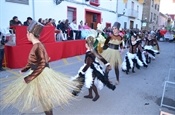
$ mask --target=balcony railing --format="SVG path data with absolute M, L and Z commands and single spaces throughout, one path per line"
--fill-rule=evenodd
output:
M 138 17 L 138 13 L 140 13 L 136 10 L 132 9 L 128 9 L 127 12 L 126 16 L 127 15 L 129 17 L 133 18 L 137 18 Z

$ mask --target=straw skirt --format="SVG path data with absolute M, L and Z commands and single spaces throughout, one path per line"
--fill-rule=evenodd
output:
M 117 65 L 121 65 L 122 62 L 122 58 L 120 53 L 119 50 L 111 49 L 112 48 L 107 48 L 107 49 L 103 51 L 101 55 L 111 64 L 111 66 L 115 67 Z
M 3 108 L 12 107 L 18 109 L 21 113 L 25 112 L 29 112 L 33 111 L 38 112 L 48 111 L 53 108 L 59 106 L 66 105 L 64 104 L 69 104 L 69 100 L 74 99 L 73 95 L 71 94 L 72 90 L 75 90 L 76 83 L 75 81 L 71 81 L 70 78 L 60 73 L 58 73 L 47 67 L 45 67 L 41 74 L 29 83 L 27 85 L 24 81 L 24 77 L 20 77 L 11 82 L 8 86 L 2 89 L 1 94 L 2 98 L 1 101 L 1 105 Z M 31 70 L 30 73 L 32 72 Z

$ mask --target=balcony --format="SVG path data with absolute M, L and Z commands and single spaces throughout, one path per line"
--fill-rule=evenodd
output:
M 90 0 L 90 4 L 95 6 L 99 6 L 100 5 L 99 0 Z
M 127 13 L 126 15 L 131 18 L 137 18 L 138 16 L 138 11 L 137 11 L 133 9 L 129 9 L 128 8 Z

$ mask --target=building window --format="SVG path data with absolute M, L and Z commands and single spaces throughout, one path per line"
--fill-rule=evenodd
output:
M 152 7 L 154 7 L 154 0 L 152 0 Z
M 157 18 L 156 24 L 158 24 L 158 15 Z
M 157 11 L 159 11 L 159 5 L 157 5 Z
M 100 4 L 99 5 L 99 0 L 90 0 L 90 4 L 95 6 L 99 6 Z
M 29 0 L 6 0 L 4 1 L 9 2 L 16 3 L 29 5 Z
M 111 28 L 111 23 L 107 22 L 106 23 L 106 28 L 107 30 L 110 26 Z
M 134 25 L 134 21 L 130 20 L 130 29 L 133 29 Z
M 127 27 L 127 22 L 124 22 L 124 28 L 126 31 Z
M 134 10 L 134 2 L 132 2 L 131 7 L 132 10 Z
M 155 11 L 157 7 L 157 4 L 155 4 Z
M 125 4 L 125 8 L 127 8 L 127 1 Z
M 138 24 L 136 24 L 136 30 L 138 28 Z
M 97 14 L 93 14 L 93 15 L 92 19 L 93 17 L 92 21 L 94 22 L 97 22 Z
M 70 21 L 68 22 L 72 22 L 75 18 L 76 21 L 76 8 L 72 7 L 68 7 L 67 10 L 67 19 Z
M 156 14 L 154 12 L 154 17 L 153 22 L 157 21 L 156 20 Z
M 151 13 L 150 22 L 152 22 L 153 14 L 154 13 Z
M 137 13 L 139 13 L 139 6 L 137 4 Z

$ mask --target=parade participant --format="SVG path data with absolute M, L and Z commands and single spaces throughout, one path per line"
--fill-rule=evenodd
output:
M 103 30 L 104 30 L 104 26 L 102 24 L 98 23 L 97 26 L 97 34 L 95 38 L 96 38 L 95 42 L 94 43 L 94 47 L 98 53 L 102 53 L 104 44 L 106 39 L 106 36 Z
M 137 53 L 137 55 L 140 61 L 142 61 L 142 62 L 144 66 L 144 67 L 148 67 L 148 65 L 146 61 L 146 57 L 147 53 L 144 49 L 142 44 L 143 40 L 143 36 L 142 33 L 139 32 L 137 35 L 137 42 L 139 47 Z
M 23 77 L 20 77 L 11 82 L 8 86 L 1 91 L 2 96 L 2 100 L 1 105 L 5 108 L 9 107 L 13 107 L 19 110 L 19 112 L 24 113 L 29 111 L 32 112 L 42 112 L 44 111 L 46 115 L 53 115 L 53 113 L 52 109 L 58 106 L 61 106 L 69 103 L 69 100 L 75 98 L 72 94 L 72 90 L 75 90 L 75 81 L 71 81 L 66 75 L 53 71 L 49 66 L 49 57 L 43 44 L 40 42 L 39 37 L 41 32 L 43 28 L 43 25 L 33 20 L 28 27 L 27 32 L 27 37 L 29 41 L 33 44 L 33 46 L 29 54 L 28 62 L 27 65 L 19 72 L 22 73 L 28 71 L 29 69 L 31 70 L 28 74 Z
M 161 36 L 160 41 L 164 41 L 165 40 L 164 36 L 167 32 L 167 30 L 163 27 L 162 29 L 161 27 L 160 34 Z
M 113 33 L 109 35 L 109 38 L 108 36 L 104 44 L 104 47 L 102 47 L 106 50 L 103 50 L 102 56 L 111 64 L 115 71 L 116 77 L 116 84 L 120 83 L 119 82 L 119 66 L 121 65 L 122 61 L 120 51 L 120 49 L 124 48 L 122 47 L 121 47 L 123 40 L 123 39 L 119 34 L 120 23 L 119 22 L 115 22 L 112 28 Z
M 9 42 L 5 39 L 5 37 L 1 31 L 0 32 L 0 72 L 3 71 L 5 71 L 5 69 L 3 69 L 3 65 L 4 55 L 5 47 L 5 43 Z
M 142 48 L 140 44 L 140 40 L 137 41 L 137 36 L 136 34 L 132 32 L 131 35 L 131 39 L 130 43 L 129 50 L 126 54 L 126 55 L 122 64 L 122 70 L 126 72 L 127 75 L 128 73 L 130 68 L 131 68 L 133 73 L 135 72 L 134 70 L 134 66 L 136 66 L 139 70 L 141 65 L 142 67 L 143 65 L 143 64 L 139 59 L 137 55 L 137 51 L 140 50 L 142 53 Z
M 79 70 L 78 75 L 73 78 L 74 79 L 79 79 L 81 83 L 79 88 L 81 89 L 84 83 L 85 81 L 85 85 L 89 90 L 89 94 L 85 96 L 84 97 L 84 98 L 88 98 L 92 99 L 93 98 L 93 101 L 99 100 L 97 99 L 101 96 L 99 96 L 97 88 L 100 89 L 104 88 L 103 87 L 103 84 L 107 86 L 109 88 L 113 90 L 115 90 L 115 85 L 111 84 L 108 79 L 108 78 L 104 72 L 103 73 L 103 69 L 98 60 L 102 61 L 106 66 L 107 71 L 109 71 L 111 68 L 110 64 L 100 55 L 95 51 L 93 47 L 94 41 L 94 37 L 90 36 L 89 35 L 86 39 L 86 43 L 85 45 L 87 49 L 85 57 L 85 63 Z M 95 95 L 94 99 L 93 96 L 92 91 L 94 91 Z M 73 92 L 74 95 L 78 95 L 76 94 L 80 92 Z
M 127 48 L 128 44 L 128 43 L 130 39 L 131 35 L 130 36 L 130 32 L 131 31 L 127 30 L 123 37 L 124 39 L 124 49 L 125 47 L 127 50 L 128 46 Z
M 160 48 L 159 50 L 159 45 L 156 38 L 155 34 L 152 30 L 148 35 L 148 37 L 147 37 L 144 45 L 144 49 L 147 53 L 147 57 L 146 55 L 147 59 L 147 63 L 150 63 L 151 62 L 151 58 L 154 59 L 155 59 L 155 55 L 161 53 L 159 52 Z

